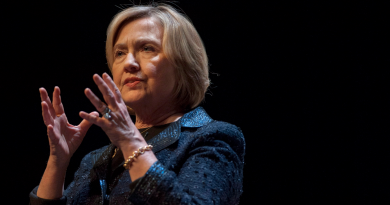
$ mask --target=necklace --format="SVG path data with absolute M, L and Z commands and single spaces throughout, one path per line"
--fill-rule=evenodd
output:
M 114 153 L 112 157 L 113 158 L 114 158 L 116 154 L 119 149 L 119 148 L 116 147 L 114 151 Z M 153 127 L 154 126 L 150 127 L 140 133 L 141 135 Z M 143 137 L 145 137 L 144 135 Z

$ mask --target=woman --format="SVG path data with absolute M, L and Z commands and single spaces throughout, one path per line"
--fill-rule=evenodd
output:
M 70 125 L 67 121 L 61 101 L 59 88 L 55 87 L 52 103 L 44 87 L 40 89 L 43 116 L 47 129 L 50 146 L 50 154 L 46 170 L 39 185 L 30 194 L 30 204 L 237 204 L 242 191 L 242 184 L 245 144 L 243 136 L 239 128 L 228 123 L 212 120 L 198 104 L 202 101 L 209 84 L 207 58 L 203 44 L 193 25 L 182 15 L 169 6 L 161 4 L 152 6 L 137 6 L 126 9 L 115 16 L 108 28 L 106 46 L 106 56 L 113 79 L 107 74 L 100 76 L 95 74 L 93 78 L 103 95 L 105 104 L 89 89 L 84 90 L 86 95 L 103 117 L 96 112 L 89 113 L 79 112 L 84 120 L 77 126 Z M 88 129 L 93 124 L 100 126 L 110 139 L 111 144 L 91 152 L 84 157 L 72 183 L 64 190 L 63 186 L 66 170 L 72 155 L 79 146 Z M 130 119 L 129 112 L 136 115 L 135 123 Z

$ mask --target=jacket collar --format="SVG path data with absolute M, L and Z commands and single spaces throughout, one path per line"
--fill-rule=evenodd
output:
M 182 127 L 190 127 L 195 128 L 200 127 L 212 121 L 212 120 L 203 108 L 199 106 L 200 107 L 198 107 L 187 113 L 179 120 Z
M 184 127 L 197 128 L 202 126 L 212 121 L 212 120 L 206 112 L 202 107 L 198 107 L 185 114 L 177 121 L 173 123 L 159 134 L 151 139 L 146 143 L 153 145 L 153 152 L 155 153 L 165 148 L 174 143 L 179 139 L 181 132 L 181 128 Z

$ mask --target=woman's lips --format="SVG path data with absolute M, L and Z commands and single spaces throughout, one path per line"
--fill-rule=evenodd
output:
M 127 78 L 126 79 L 124 83 L 125 85 L 131 88 L 135 86 L 140 82 L 143 80 L 137 77 L 129 77 Z
M 140 82 L 142 81 L 132 81 L 134 82 L 129 82 L 125 84 L 127 86 L 131 88 L 135 86 Z

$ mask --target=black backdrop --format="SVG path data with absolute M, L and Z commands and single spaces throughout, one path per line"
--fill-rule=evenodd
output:
M 210 77 L 213 84 L 202 105 L 214 119 L 229 122 L 241 127 L 247 142 L 244 175 L 244 191 L 240 204 L 336 204 L 367 204 L 388 201 L 388 176 L 389 170 L 388 134 L 385 130 L 389 123 L 388 116 L 389 92 L 386 86 L 389 76 L 389 60 L 384 58 L 387 49 L 384 43 L 388 17 L 383 5 L 358 1 L 351 3 L 279 3 L 272 1 L 253 2 L 247 1 L 186 1 L 177 3 L 191 19 L 204 41 L 210 62 Z M 44 87 L 51 93 L 55 85 L 61 87 L 64 106 L 70 123 L 77 124 L 81 121 L 78 115 L 79 110 L 94 111 L 93 107 L 84 95 L 83 90 L 88 87 L 99 93 L 91 78 L 94 73 L 108 72 L 105 57 L 105 33 L 110 20 L 119 10 L 115 5 L 128 4 L 128 1 L 100 1 L 58 1 L 47 3 L 34 1 L 22 2 L 2 8 L 13 12 L 3 18 L 3 32 L 8 36 L 2 40 L 6 47 L 3 57 L 3 98 L 3 131 L 3 175 L 7 189 L 2 195 L 13 199 L 15 204 L 28 204 L 28 194 L 39 182 L 44 170 L 49 151 L 45 126 L 42 120 L 38 88 Z M 99 127 L 93 126 L 72 159 L 65 184 L 70 183 L 83 155 L 110 142 Z

